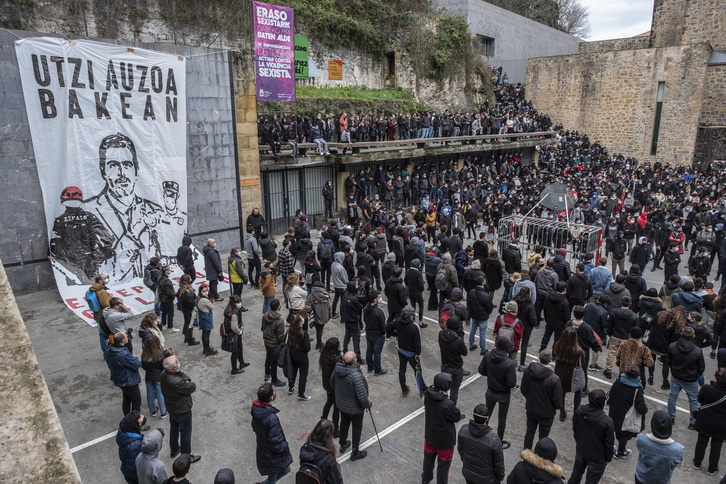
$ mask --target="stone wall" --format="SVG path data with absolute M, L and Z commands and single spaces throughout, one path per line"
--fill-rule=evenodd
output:
M 709 42 L 714 50 L 726 50 L 726 4 L 721 0 L 688 0 L 688 9 L 684 21 L 683 43 L 690 43 Z
M 694 164 L 701 167 L 703 169 L 707 168 L 712 160 L 726 160 L 726 127 L 722 126 L 715 127 L 699 127 L 696 142 L 694 157 Z
M 683 44 L 683 37 L 684 21 L 689 0 L 655 0 L 654 4 L 651 31 L 649 47 L 661 47 L 679 45 Z
M 726 65 L 713 65 L 707 67 L 704 85 L 704 95 L 702 111 L 699 124 L 705 126 L 726 126 Z
M 693 160 L 693 152 L 705 89 L 706 67 L 710 52 L 709 44 L 634 50 L 531 59 L 528 67 L 527 82 L 527 95 L 540 111 L 548 113 L 553 121 L 588 134 L 592 140 L 599 140 L 613 152 L 620 152 L 643 161 L 647 159 L 679 164 L 690 164 Z M 650 156 L 658 84 L 665 80 L 665 94 L 661 119 L 658 149 L 655 156 Z
M 256 117 L 257 117 L 256 90 L 254 74 L 254 60 L 252 56 L 244 56 L 235 54 L 233 63 L 234 69 L 235 111 L 237 147 L 239 172 L 240 196 L 240 201 L 242 208 L 240 223 L 242 227 L 246 222 L 246 214 L 250 214 L 254 207 L 261 207 L 260 161 L 259 156 Z
M 649 47 L 649 36 L 640 36 L 627 38 L 588 42 L 581 42 L 579 45 L 579 53 L 584 54 L 604 52 L 624 50 L 629 50 L 645 48 Z

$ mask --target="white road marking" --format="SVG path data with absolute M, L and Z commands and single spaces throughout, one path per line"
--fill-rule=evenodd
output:
M 118 433 L 115 431 L 110 433 L 92 440 L 90 441 L 75 447 L 70 450 L 72 454 L 91 446 L 109 439 L 114 437 Z

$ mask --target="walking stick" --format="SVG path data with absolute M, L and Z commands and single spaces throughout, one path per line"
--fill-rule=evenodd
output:
M 383 451 L 382 444 L 381 444 L 379 435 L 378 434 L 375 424 L 374 419 L 373 421 L 372 413 L 370 410 L 370 408 L 367 408 L 368 412 L 371 418 L 372 423 L 374 428 L 374 433 L 375 431 L 376 435 L 381 451 L 382 453 Z

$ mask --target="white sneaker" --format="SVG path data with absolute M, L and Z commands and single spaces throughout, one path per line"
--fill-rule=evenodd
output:
M 173 328 L 169 329 L 169 332 L 172 333 L 176 333 L 180 332 L 180 329 L 176 328 Z

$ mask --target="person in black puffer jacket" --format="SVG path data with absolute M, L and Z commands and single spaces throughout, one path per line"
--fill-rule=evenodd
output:
M 608 308 L 610 305 L 610 298 L 606 295 L 601 295 L 596 302 L 585 305 L 585 313 L 583 317 L 584 320 L 600 338 L 604 349 L 607 338 L 607 327 L 610 314 Z M 603 369 L 597 365 L 601 352 L 594 352 L 590 365 L 590 371 L 600 371 Z
M 145 424 L 146 418 L 134 409 L 121 420 L 116 436 L 116 442 L 119 448 L 118 453 L 121 463 L 120 469 L 126 481 L 130 483 L 138 483 L 136 464 L 136 457 L 141 454 L 143 435 L 141 431 L 141 425 Z
M 532 449 L 535 431 L 539 427 L 539 440 L 548 436 L 557 410 L 562 408 L 564 403 L 564 396 L 560 380 L 550 367 L 552 356 L 551 350 L 543 350 L 539 356 L 539 361 L 532 361 L 524 372 L 520 390 L 526 401 L 526 408 L 527 428 L 524 440 L 524 449 Z
M 256 464 L 261 475 L 271 477 L 278 480 L 289 473 L 293 459 L 277 414 L 279 410 L 270 403 L 275 400 L 276 392 L 271 383 L 267 382 L 259 386 L 257 393 L 257 398 L 253 403 L 251 409 L 252 420 L 251 424 L 256 436 Z
M 519 240 L 514 240 L 510 245 L 503 250 L 502 257 L 502 262 L 504 262 L 506 271 L 510 276 L 516 272 L 521 272 L 522 266 L 522 258 L 519 246 Z
M 554 335 L 554 340 L 553 347 L 558 341 L 566 324 L 570 319 L 571 311 L 565 295 L 567 284 L 561 281 L 557 283 L 556 292 L 550 292 L 545 299 L 544 313 L 545 325 L 545 331 L 541 343 L 539 352 L 547 348 L 551 336 Z
M 516 374 L 515 363 L 509 357 L 509 350 L 512 343 L 506 336 L 498 337 L 495 348 L 485 354 L 478 368 L 480 374 L 487 377 L 486 404 L 491 414 L 496 404 L 499 403 L 498 424 L 498 434 L 502 442 L 503 449 L 508 449 L 511 443 L 502 439 L 506 428 L 506 420 L 510 402 L 511 389 L 516 386 Z
M 300 449 L 299 459 L 301 466 L 307 463 L 313 464 L 320 469 L 323 479 L 322 484 L 343 484 L 343 480 L 340 466 L 336 458 L 336 450 L 334 438 L 334 428 L 332 422 L 326 419 L 321 419 L 308 436 L 306 443 Z
M 681 256 L 678 251 L 678 247 L 675 242 L 671 242 L 669 248 L 664 255 L 664 281 L 667 283 L 673 275 L 678 275 L 678 269 L 680 265 L 681 261 Z
M 435 285 L 435 277 L 437 272 L 437 268 L 441 262 L 438 249 L 434 246 L 431 246 L 425 256 L 425 272 L 430 292 L 428 303 L 428 310 L 438 310 L 438 291 Z
M 485 404 L 480 404 L 475 407 L 473 417 L 468 424 L 463 425 L 459 431 L 457 449 L 462 461 L 462 473 L 467 483 L 480 484 L 498 484 L 503 481 L 505 474 L 503 452 L 501 441 L 488 424 L 490 414 Z
M 538 441 L 533 452 L 525 448 L 521 453 L 522 461 L 517 463 L 507 479 L 507 484 L 562 484 L 564 473 L 562 467 L 554 463 L 555 458 L 557 457 L 558 451 L 554 441 L 547 437 Z
M 303 276 L 304 274 L 304 262 L 308 252 L 312 250 L 313 246 L 308 233 L 307 236 L 300 238 L 295 247 L 295 251 L 297 255 L 297 259 L 300 263 Z
M 678 384 L 679 391 L 672 387 L 668 399 L 668 413 L 673 421 L 676 417 L 676 401 L 681 389 L 685 392 L 689 398 L 690 412 L 690 422 L 691 426 L 696 422 L 693 413 L 698 407 L 697 395 L 699 390 L 697 383 L 698 378 L 703 374 L 705 367 L 703 352 L 694 342 L 695 331 L 689 325 L 682 329 L 680 339 L 669 346 L 665 359 L 670 366 L 672 374 L 672 385 Z
M 418 304 L 419 310 L 419 316 L 418 320 L 420 327 L 427 327 L 423 322 L 424 307 L 423 304 L 423 292 L 425 289 L 425 285 L 423 276 L 420 270 L 420 263 L 419 259 L 414 259 L 411 263 L 410 268 L 406 271 L 405 278 L 405 282 L 410 302 L 414 310 Z
M 556 252 L 554 259 L 554 266 L 553 268 L 559 278 L 559 281 L 564 282 L 568 281 L 572 274 L 570 264 L 566 261 L 566 257 L 567 251 L 565 248 L 559 248 Z
M 523 323 L 523 334 L 520 343 L 520 349 L 522 349 L 520 356 L 520 365 L 519 370 L 524 372 L 524 364 L 527 354 L 526 348 L 528 347 L 531 334 L 534 328 L 539 326 L 536 316 L 536 311 L 535 306 L 532 302 L 530 295 L 530 288 L 524 286 L 513 299 L 518 305 L 517 318 Z
M 668 351 L 670 344 L 678 340 L 681 331 L 687 323 L 687 319 L 684 307 L 680 306 L 675 308 L 658 313 L 658 316 L 651 322 L 650 335 L 646 344 L 651 351 L 653 357 L 665 355 Z M 663 382 L 661 389 L 669 389 L 669 376 L 670 368 L 664 360 L 662 371 Z M 648 384 L 653 386 L 653 377 L 655 370 L 655 364 L 649 368 L 649 373 Z
M 624 284 L 629 291 L 632 302 L 632 310 L 637 313 L 639 309 L 639 301 L 641 296 L 647 292 L 648 288 L 646 281 L 641 275 L 641 267 L 637 265 L 633 265 L 630 269 L 629 274 L 626 276 Z
M 613 458 L 614 450 L 614 425 L 612 420 L 603 410 L 606 399 L 605 392 L 597 388 L 588 394 L 589 405 L 582 405 L 575 409 L 572 426 L 576 444 L 576 453 L 574 465 L 569 482 L 574 483 L 580 483 L 586 469 L 589 476 L 601 476 L 607 465 Z M 597 478 L 588 481 L 597 483 Z
M 356 296 L 358 285 L 358 281 L 348 281 L 346 288 L 346 292 L 343 296 L 341 304 L 340 313 L 341 322 L 345 324 L 345 333 L 343 343 L 343 351 L 347 352 L 349 343 L 352 338 L 355 353 L 361 364 L 365 364 L 361 357 L 360 348 L 360 333 L 361 313 L 363 306 Z
M 421 331 L 417 324 L 414 323 L 415 312 L 412 307 L 406 305 L 401 312 L 400 316 L 386 325 L 386 336 L 396 336 L 398 341 L 399 373 L 399 381 L 401 386 L 403 398 L 407 396 L 411 388 L 406 385 L 406 366 L 410 365 L 413 370 L 416 371 L 416 365 L 421 353 Z M 425 389 L 425 384 L 421 383 Z
M 645 331 L 651 328 L 659 312 L 663 310 L 662 301 L 658 296 L 657 290 L 654 288 L 649 288 L 647 292 L 640 297 L 639 312 L 639 326 Z
M 630 309 L 631 300 L 628 296 L 621 298 L 621 307 L 613 309 L 611 317 L 608 324 L 608 334 L 610 338 L 604 374 L 606 378 L 611 379 L 612 375 L 611 371 L 621 343 L 629 338 L 631 329 L 638 324 L 638 316 Z
M 385 283 L 385 292 L 389 314 L 387 321 L 389 323 L 395 319 L 400 314 L 402 310 L 407 304 L 406 293 L 402 278 L 401 279 L 402 270 L 400 267 L 396 267 L 393 272 L 393 274 Z
M 576 267 L 576 271 L 567 281 L 567 288 L 566 292 L 567 298 L 570 308 L 574 308 L 574 306 L 579 305 L 585 306 L 584 305 L 591 300 L 593 294 L 592 283 L 589 277 L 584 272 L 584 264 L 578 263 Z
M 463 357 L 468 354 L 467 347 L 463 340 L 463 331 L 460 319 L 456 315 L 452 315 L 446 323 L 446 327 L 439 332 L 438 340 L 441 353 L 441 371 L 450 374 L 452 379 L 449 397 L 456 405 L 458 399 L 458 393 L 463 377 Z
M 711 406 L 698 412 L 694 428 L 698 432 L 698 436 L 693 463 L 695 467 L 699 467 L 705 455 L 706 448 L 710 439 L 711 445 L 708 467 L 708 473 L 712 474 L 718 471 L 719 467 L 721 444 L 726 437 L 726 403 L 715 404 L 726 395 L 726 369 L 720 367 L 715 374 L 715 380 L 704 386 L 700 389 L 698 396 L 699 403 L 704 406 L 710 404 Z
M 425 437 L 423 471 L 421 476 L 424 483 L 429 483 L 433 478 L 433 470 L 438 456 L 438 464 L 436 482 L 446 484 L 448 480 L 448 475 L 452 460 L 453 449 L 456 443 L 456 431 L 455 424 L 459 422 L 461 413 L 454 403 L 448 397 L 447 393 L 451 384 L 451 375 L 447 373 L 440 373 L 435 376 L 433 385 L 428 387 L 424 396 L 425 416 Z

